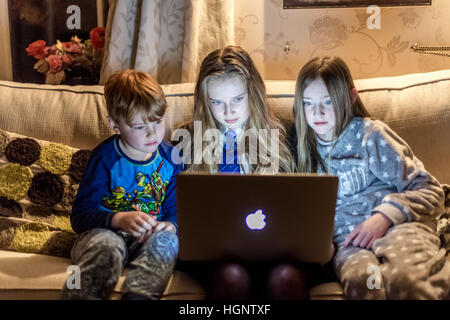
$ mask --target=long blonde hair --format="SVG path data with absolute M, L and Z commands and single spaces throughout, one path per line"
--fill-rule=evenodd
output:
M 246 82 L 248 95 L 249 113 L 249 117 L 244 129 L 267 129 L 270 133 L 270 129 L 278 129 L 280 134 L 278 154 L 270 154 L 270 144 L 261 135 L 257 135 L 259 145 L 264 150 L 259 150 L 259 157 L 264 156 L 269 154 L 271 158 L 277 158 L 279 165 L 278 171 L 287 172 L 293 172 L 295 169 L 295 162 L 287 144 L 285 130 L 275 117 L 272 111 L 267 105 L 265 84 L 248 53 L 239 46 L 228 46 L 222 49 L 215 50 L 206 56 L 201 65 L 199 74 L 195 89 L 194 102 L 194 109 L 193 120 L 202 122 L 202 132 L 209 129 L 216 129 L 221 128 L 219 124 L 214 118 L 210 110 L 207 93 L 209 79 L 220 77 L 239 76 Z M 192 164 L 187 167 L 186 171 L 195 171 L 218 172 L 220 166 L 216 163 L 208 164 L 203 162 L 200 164 Z M 270 173 L 270 167 L 262 164 L 260 160 L 255 164 L 251 164 L 249 168 L 250 172 L 265 172 Z M 202 150 L 204 150 L 207 142 L 203 141 Z M 246 148 L 246 157 L 249 148 Z M 191 126 L 191 137 L 193 137 Z
M 296 82 L 294 108 L 295 123 L 297 140 L 297 167 L 300 172 L 316 172 L 319 164 L 325 172 L 326 170 L 317 150 L 317 138 L 315 133 L 308 125 L 306 119 L 303 106 L 303 92 L 310 83 L 317 79 L 322 79 L 326 85 L 334 110 L 336 117 L 336 124 L 334 130 L 334 139 L 340 135 L 355 116 L 364 117 L 371 117 L 358 95 L 352 102 L 353 91 L 355 87 L 349 68 L 341 58 L 337 57 L 316 57 L 305 64 L 300 71 Z

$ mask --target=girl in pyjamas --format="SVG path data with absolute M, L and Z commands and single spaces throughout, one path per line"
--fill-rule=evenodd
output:
M 337 249 L 333 262 L 336 273 L 348 297 L 358 299 L 441 299 L 449 296 L 450 266 L 445 257 L 445 250 L 440 248 L 440 241 L 436 234 L 436 221 L 444 213 L 444 193 L 438 181 L 424 169 L 422 162 L 416 158 L 407 143 L 381 121 L 371 119 L 356 91 L 350 72 L 344 61 L 337 57 L 314 58 L 302 68 L 297 78 L 294 108 L 295 115 L 297 160 L 299 171 L 325 173 L 338 176 L 339 182 L 335 221 L 334 239 Z

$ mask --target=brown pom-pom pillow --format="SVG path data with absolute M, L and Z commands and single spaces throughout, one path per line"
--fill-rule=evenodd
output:
M 73 202 L 82 176 L 90 154 L 89 150 L 81 150 L 60 144 L 36 139 L 5 131 L 0 130 L 0 249 L 7 249 L 25 252 L 39 253 L 69 258 L 71 248 L 76 238 L 75 234 L 70 225 L 70 215 Z

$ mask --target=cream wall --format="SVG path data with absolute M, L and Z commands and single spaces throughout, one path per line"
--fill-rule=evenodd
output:
M 258 68 L 265 79 L 295 79 L 300 67 L 314 56 L 329 54 L 341 56 L 347 61 L 355 78 L 397 75 L 415 72 L 424 72 L 442 69 L 450 69 L 450 57 L 424 55 L 412 52 L 409 48 L 415 42 L 424 45 L 443 45 L 450 46 L 450 0 L 432 0 L 432 6 L 390 7 L 381 8 L 381 29 L 369 30 L 366 26 L 366 20 L 369 16 L 366 12 L 366 8 L 316 9 L 282 9 L 282 0 L 235 0 L 235 43 L 247 50 L 256 62 Z M 0 80 L 11 80 L 12 76 L 9 37 L 9 29 L 7 0 L 0 0 Z M 284 47 L 289 43 L 290 51 L 285 54 Z
M 8 0 L 0 0 L 0 80 L 12 80 L 12 71 L 11 62 L 10 45 L 9 30 L 8 7 Z
M 292 9 L 282 9 L 282 0 L 235 0 L 235 24 L 236 44 L 240 45 L 250 53 L 262 75 L 266 79 L 295 79 L 301 66 L 316 55 L 339 55 L 347 62 L 355 78 L 397 75 L 418 72 L 424 72 L 442 69 L 450 69 L 450 57 L 434 56 L 415 53 L 410 50 L 411 45 L 416 42 L 422 45 L 439 45 L 450 46 L 450 0 L 432 0 L 432 6 L 386 7 L 381 8 L 381 29 L 368 30 L 365 22 L 370 15 L 366 13 L 367 8 Z M 286 54 L 283 49 L 287 42 L 291 50 Z

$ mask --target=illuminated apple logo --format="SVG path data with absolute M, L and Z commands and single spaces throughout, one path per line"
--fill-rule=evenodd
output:
M 262 210 L 258 210 L 254 213 L 248 214 L 246 218 L 246 223 L 249 229 L 256 230 L 254 229 L 259 230 L 263 229 L 266 225 L 265 219 L 266 217 L 267 216 L 262 213 Z

